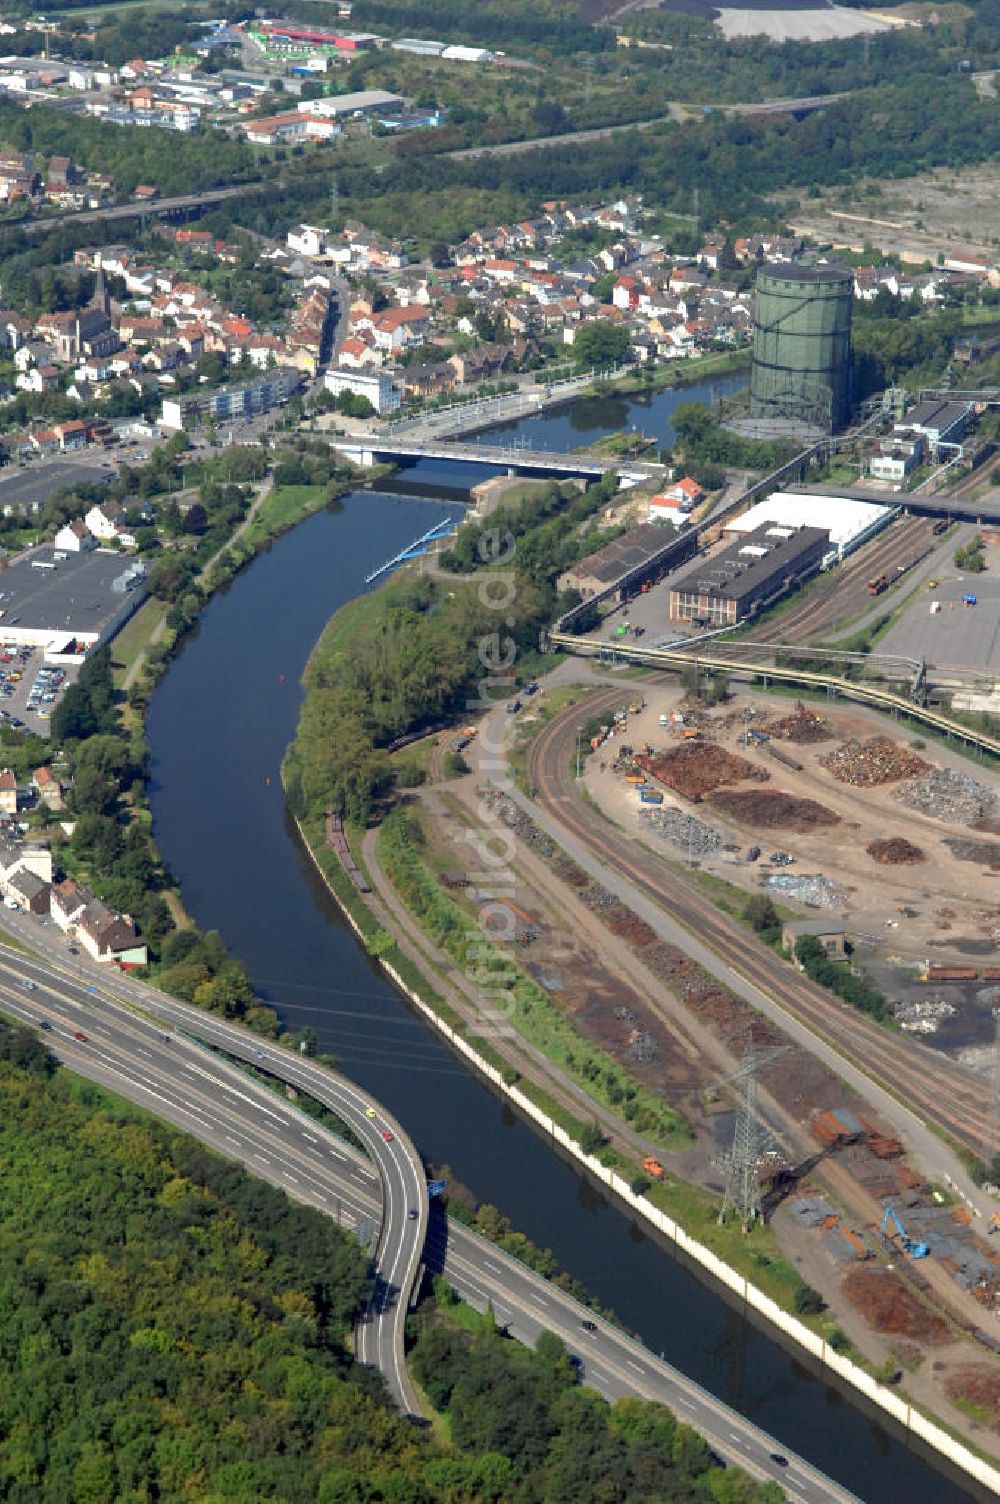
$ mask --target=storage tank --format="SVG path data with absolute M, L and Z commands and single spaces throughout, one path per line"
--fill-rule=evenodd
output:
M 849 417 L 850 337 L 854 274 L 840 263 L 814 265 L 797 263 L 767 267 L 758 273 L 755 298 L 753 360 L 751 379 L 751 411 L 753 417 L 791 419 L 831 432 L 843 428 Z

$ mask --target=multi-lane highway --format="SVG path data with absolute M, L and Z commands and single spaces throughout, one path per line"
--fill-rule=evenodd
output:
M 261 1177 L 352 1227 L 365 1217 L 381 1226 L 376 1248 L 377 1279 L 373 1308 L 359 1324 L 356 1340 L 358 1358 L 380 1369 L 399 1408 L 416 1415 L 419 1406 L 404 1367 L 403 1336 L 408 1297 L 423 1258 L 479 1310 L 490 1306 L 513 1337 L 533 1344 L 542 1330 L 556 1331 L 583 1364 L 585 1381 L 611 1400 L 630 1393 L 665 1402 L 706 1437 L 717 1454 L 762 1478 L 774 1478 L 799 1504 L 847 1504 L 855 1497 L 705 1391 L 560 1290 L 464 1227 L 438 1215 L 430 1220 L 423 1166 L 399 1123 L 356 1087 L 315 1063 L 122 975 L 67 956 L 63 937 L 29 916 L 4 914 L 4 921 L 46 952 L 39 957 L 0 948 L 0 1012 L 39 1029 L 52 1052 L 72 1069 L 165 1118 Z M 327 1104 L 364 1144 L 370 1159 L 242 1070 L 205 1048 L 205 1043 L 227 1051 Z

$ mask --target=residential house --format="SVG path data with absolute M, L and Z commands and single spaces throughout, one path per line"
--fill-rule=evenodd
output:
M 426 310 L 419 307 L 392 308 L 371 316 L 362 327 L 370 327 L 376 347 L 394 353 L 419 343 L 425 338 L 429 328 L 429 318 Z
M 92 550 L 97 547 L 97 541 L 84 522 L 79 518 L 63 526 L 56 534 L 54 540 L 54 548 L 58 551 L 73 552 L 78 553 Z
M 7 896 L 38 916 L 48 916 L 50 911 L 51 883 L 44 880 L 34 872 L 21 867 L 9 876 L 5 885 Z
M 60 449 L 64 451 L 74 450 L 83 448 L 86 443 L 86 426 L 80 419 L 71 419 L 54 425 L 53 430 L 58 437 Z
M 32 778 L 32 783 L 37 793 L 39 803 L 56 813 L 65 809 L 65 802 L 60 781 L 47 764 L 35 769 Z
M 87 906 L 89 895 L 85 889 L 73 879 L 67 878 L 53 886 L 50 898 L 50 915 L 57 927 L 64 932 L 68 931 L 82 914 Z
M 75 921 L 76 934 L 80 944 L 92 958 L 100 962 L 113 962 L 125 968 L 145 965 L 148 959 L 147 947 L 131 917 L 116 913 L 98 899 L 92 899 Z
M 0 771 L 0 814 L 17 814 L 17 783 L 15 773 L 9 768 L 5 768 Z
M 87 512 L 84 521 L 85 525 L 97 539 L 103 542 L 116 541 L 126 547 L 134 547 L 137 541 L 125 522 L 125 510 L 117 500 L 111 499 L 93 507 Z
M 60 380 L 60 372 L 56 367 L 50 364 L 33 366 L 19 374 L 15 379 L 15 386 L 19 389 L 34 394 L 43 394 L 58 387 Z

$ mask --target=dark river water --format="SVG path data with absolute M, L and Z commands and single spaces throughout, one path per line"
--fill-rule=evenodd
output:
M 193 635 L 153 697 L 147 725 L 152 754 L 151 797 L 157 841 L 198 924 L 219 930 L 232 951 L 246 963 L 258 991 L 293 1029 L 309 1024 L 346 1072 L 399 1114 L 421 1152 L 499 1208 L 669 1360 L 871 1503 L 945 1504 L 973 1497 L 734 1310 L 719 1293 L 681 1265 L 463 1067 L 407 1005 L 360 948 L 317 876 L 285 812 L 278 769 L 297 722 L 304 662 L 331 613 L 362 590 L 364 576 L 458 507 L 447 502 L 361 491 L 286 535 L 210 603 Z M 669 442 L 668 411 L 687 392 L 662 394 L 654 408 L 626 418 Z M 607 429 L 623 427 L 619 412 L 607 417 Z M 540 422 L 570 422 L 565 413 Z

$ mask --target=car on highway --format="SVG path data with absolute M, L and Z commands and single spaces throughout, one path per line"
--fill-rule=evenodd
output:
M 770 1460 L 778 1466 L 781 1467 L 788 1467 L 788 1459 L 782 1454 L 776 1452 L 769 1454 Z
M 79 947 L 71 943 L 68 947 L 68 952 L 73 955 L 79 954 Z
M 408 1212 L 408 1218 L 411 1220 L 417 1220 L 419 1215 L 416 1208 L 410 1208 Z
M 381 1131 L 381 1137 L 386 1143 L 390 1143 L 394 1141 L 394 1134 L 389 1130 L 386 1129 Z
M 52 1031 L 52 1024 L 46 1019 L 42 1019 L 40 1022 L 40 1026 L 43 1031 L 50 1032 Z
M 81 1031 L 74 1031 L 74 1039 L 80 1042 L 88 1042 L 88 1036 Z
M 24 979 L 22 985 L 28 990 L 36 990 L 36 983 L 29 979 Z
M 375 1109 L 369 1106 L 365 1110 L 365 1116 L 370 1119 L 374 1118 L 376 1115 Z
M 592 1320 L 586 1319 L 581 1322 L 582 1329 L 590 1333 L 596 1333 L 598 1330 L 597 1324 Z

